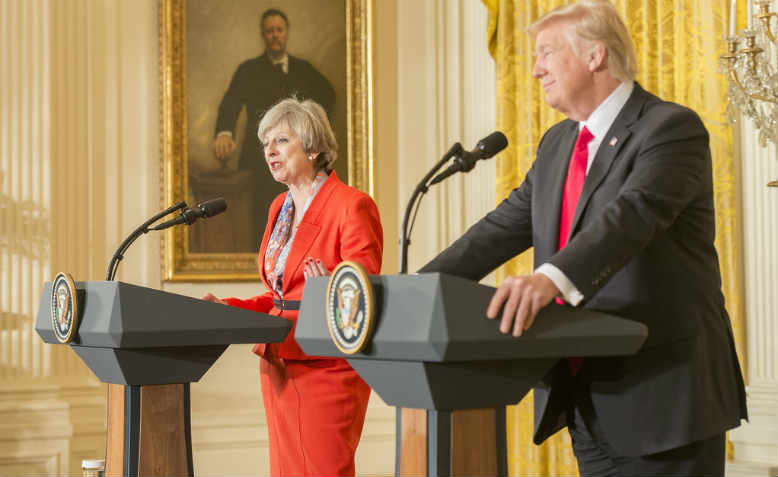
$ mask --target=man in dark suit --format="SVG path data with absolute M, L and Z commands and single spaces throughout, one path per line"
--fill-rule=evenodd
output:
M 535 440 L 537 444 L 567 425 L 582 475 L 724 475 L 725 431 L 738 426 L 747 415 L 743 382 L 722 292 L 718 259 L 715 247 L 712 169 L 708 134 L 699 117 L 689 109 L 662 100 L 642 89 L 634 80 L 637 63 L 630 35 L 612 4 L 603 0 L 585 0 L 549 12 L 531 27 L 537 56 L 533 74 L 542 84 L 548 104 L 568 117 L 548 130 L 540 141 L 536 159 L 521 186 L 447 249 L 420 270 L 445 272 L 476 280 L 524 250 L 534 246 L 535 272 L 525 276 L 509 276 L 497 289 L 486 311 L 488 318 L 500 318 L 499 331 L 519 336 L 531 326 L 537 312 L 555 299 L 566 304 L 597 310 L 645 323 L 650 334 L 637 356 L 561 360 L 535 390 Z
M 284 190 L 268 176 L 267 168 L 256 133 L 258 125 L 265 112 L 280 100 L 293 95 L 300 99 L 311 99 L 317 102 L 331 115 L 335 100 L 335 91 L 329 81 L 307 61 L 287 54 L 289 23 L 286 14 L 279 9 L 268 9 L 261 16 L 260 29 L 265 48 L 264 53 L 239 65 L 220 104 L 215 128 L 214 151 L 217 159 L 224 160 L 235 151 L 234 130 L 240 112 L 245 106 L 248 120 L 238 164 L 239 169 L 253 171 L 256 184 L 254 188 L 255 198 L 254 219 L 260 223 L 256 224 L 254 232 L 255 237 L 264 227 L 264 212 L 272 200 Z

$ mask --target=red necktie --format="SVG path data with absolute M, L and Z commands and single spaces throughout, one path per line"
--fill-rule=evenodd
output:
M 561 207 L 558 249 L 562 249 L 567 244 L 570 230 L 576 208 L 583 186 L 585 180 L 588 160 L 588 145 L 594 137 L 586 127 L 583 127 L 579 134 L 569 163 L 568 172 L 564 188 Z
M 558 245 L 558 249 L 562 249 L 567 244 L 571 226 L 579 198 L 584 184 L 588 162 L 588 145 L 594 137 L 588 129 L 584 126 L 579 133 L 570 161 L 562 199 Z M 583 363 L 583 358 L 569 358 L 568 362 L 571 373 L 574 377 L 579 371 Z M 563 304 L 565 303 L 557 296 L 556 303 Z

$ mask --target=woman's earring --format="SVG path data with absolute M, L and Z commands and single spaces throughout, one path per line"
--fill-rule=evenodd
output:
M 308 159 L 310 160 L 308 161 L 313 161 L 314 157 L 313 154 L 309 154 Z

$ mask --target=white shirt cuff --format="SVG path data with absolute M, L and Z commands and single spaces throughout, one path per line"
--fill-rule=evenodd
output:
M 233 135 L 231 131 L 221 131 L 217 133 L 217 137 L 225 135 L 230 137 L 231 139 Z
M 553 265 L 549 263 L 544 263 L 535 270 L 535 273 L 540 273 L 547 276 L 557 287 L 560 291 L 560 294 L 564 300 L 574 306 L 576 306 L 582 301 L 584 297 L 581 293 L 563 272 Z

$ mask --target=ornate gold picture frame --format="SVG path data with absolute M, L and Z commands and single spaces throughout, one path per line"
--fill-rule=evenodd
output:
M 201 96 L 197 96 L 198 104 L 189 109 L 190 95 L 187 73 L 187 40 L 187 14 L 199 29 L 194 41 L 207 37 L 209 48 L 216 42 L 201 30 L 209 28 L 210 11 L 189 11 L 195 8 L 211 8 L 215 3 L 180 0 L 159 0 L 161 92 L 161 141 L 162 209 L 184 199 L 191 207 L 201 200 L 191 191 L 198 178 L 193 172 L 197 165 L 190 153 L 193 144 L 203 143 L 207 138 L 193 136 L 191 132 L 201 127 L 200 117 L 191 118 L 191 114 L 200 104 Z M 340 128 L 336 119 L 333 126 L 339 139 L 340 157 L 335 165 L 341 179 L 347 179 L 349 184 L 373 195 L 373 150 L 374 124 L 372 106 L 373 91 L 372 64 L 372 0 L 297 0 L 297 4 L 309 1 L 312 9 L 325 8 L 331 3 L 345 13 L 345 94 L 340 94 L 336 85 L 336 100 L 346 105 Z M 199 250 L 197 240 L 209 237 L 197 225 L 173 227 L 164 232 L 162 243 L 162 274 L 165 281 L 245 281 L 258 280 L 256 252 L 234 247 L 225 251 Z M 289 18 L 290 37 L 296 34 L 296 12 L 285 4 Z M 240 225 L 238 219 L 220 223 L 216 234 Z M 228 212 L 242 206 L 228 200 Z M 268 203 L 257 206 L 266 218 Z M 227 83 L 212 86 L 222 92 L 227 89 Z M 259 27 L 252 41 L 259 42 Z M 288 54 L 295 55 L 291 40 Z M 203 222 L 216 223 L 218 216 Z M 311 16 L 317 13 L 305 10 L 303 14 Z M 207 140 L 213 140 L 212 129 Z M 221 166 L 227 170 L 227 162 Z

